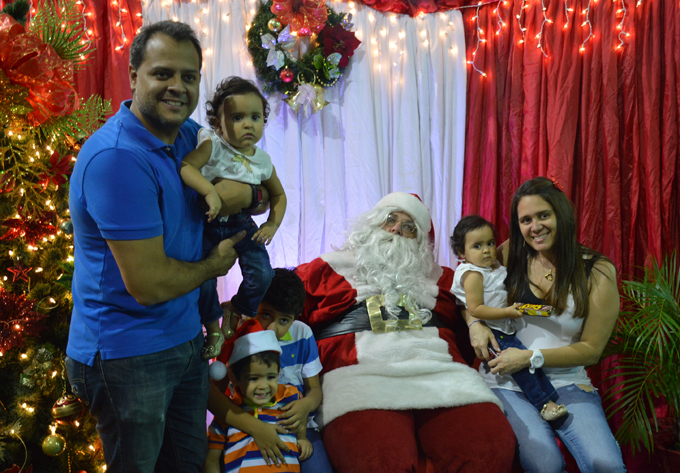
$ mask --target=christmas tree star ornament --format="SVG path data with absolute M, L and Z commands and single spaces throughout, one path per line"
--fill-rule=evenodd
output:
M 30 278 L 27 274 L 34 268 L 30 267 L 24 267 L 21 262 L 17 262 L 19 263 L 13 268 L 6 269 L 13 274 L 12 282 L 14 283 L 18 280 L 16 279 L 23 280 L 26 282 L 30 282 Z

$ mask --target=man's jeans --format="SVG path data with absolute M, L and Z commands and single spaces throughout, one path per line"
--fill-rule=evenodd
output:
M 273 272 L 268 253 L 264 245 L 259 244 L 251 239 L 258 229 L 251 216 L 244 212 L 230 216 L 227 222 L 221 222 L 216 219 L 205 225 L 203 240 L 203 258 L 224 239 L 233 236 L 242 230 L 246 230 L 246 236 L 234 246 L 238 256 L 238 261 L 242 272 L 243 280 L 236 294 L 231 301 L 233 306 L 238 313 L 251 317 L 256 315 L 259 306 L 271 282 Z M 199 308 L 202 325 L 218 320 L 223 314 L 218 297 L 216 279 L 211 279 L 200 285 Z
M 102 441 L 108 473 L 200 473 L 207 451 L 206 416 L 209 387 L 207 362 L 201 359 L 200 352 L 204 342 L 203 334 L 199 333 L 193 340 L 158 353 L 103 361 L 98 353 L 92 367 L 66 357 L 66 368 L 74 394 L 89 407 L 90 412 L 97 422 L 96 428 Z

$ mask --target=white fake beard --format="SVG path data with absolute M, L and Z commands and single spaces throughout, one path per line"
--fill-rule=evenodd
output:
M 376 288 L 385 297 L 385 306 L 389 318 L 396 319 L 401 310 L 397 304 L 401 294 L 406 294 L 417 307 L 418 296 L 426 293 L 426 288 L 432 283 L 428 281 L 434 265 L 433 255 L 428 246 L 426 239 L 411 239 L 392 234 L 380 228 L 373 228 L 368 230 L 356 231 L 351 234 L 345 247 L 350 247 L 355 251 L 356 261 L 355 281 L 362 283 Z M 418 308 L 418 314 L 423 323 L 427 323 L 431 317 L 431 310 L 424 308 Z

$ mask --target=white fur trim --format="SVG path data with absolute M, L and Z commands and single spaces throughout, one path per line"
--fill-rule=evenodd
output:
M 421 331 L 398 332 L 382 334 L 363 332 L 355 334 L 358 364 L 336 369 L 323 376 L 322 387 L 325 397 L 316 420 L 322 427 L 337 418 L 349 412 L 371 409 L 408 410 L 459 406 L 491 401 L 502 409 L 502 405 L 477 372 L 466 365 L 454 362 L 448 351 L 448 343 L 439 337 L 438 329 L 429 326 Z
M 369 297 L 381 293 L 381 289 L 370 285 L 360 284 L 355 280 L 356 266 L 356 261 L 354 251 L 335 251 L 324 254 L 319 257 L 324 261 L 338 274 L 343 277 L 357 292 L 356 303 L 361 303 Z M 437 283 L 443 274 L 443 268 L 436 263 L 428 280 L 429 284 L 423 294 L 418 294 L 415 302 L 419 307 L 433 310 L 436 304 L 439 291 Z
M 374 207 L 374 209 L 384 207 L 396 207 L 412 217 L 426 234 L 430 232 L 431 228 L 431 220 L 429 211 L 425 205 L 421 202 L 419 198 L 411 194 L 403 192 L 393 192 L 383 197 Z

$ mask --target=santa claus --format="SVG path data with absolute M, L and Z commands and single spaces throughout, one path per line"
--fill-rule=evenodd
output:
M 414 472 L 418 471 L 487 473 L 510 471 L 515 449 L 514 434 L 501 409 L 501 404 L 477 373 L 466 364 L 458 349 L 452 327 L 458 317 L 454 298 L 449 291 L 454 271 L 435 263 L 429 236 L 432 226 L 428 209 L 416 196 L 401 192 L 396 192 L 383 197 L 373 209 L 358 218 L 343 246 L 299 267 L 297 271 L 305 284 L 307 296 L 303 320 L 313 328 L 324 368 L 322 379 L 324 399 L 317 419 L 324 428 L 324 442 L 336 472 Z

